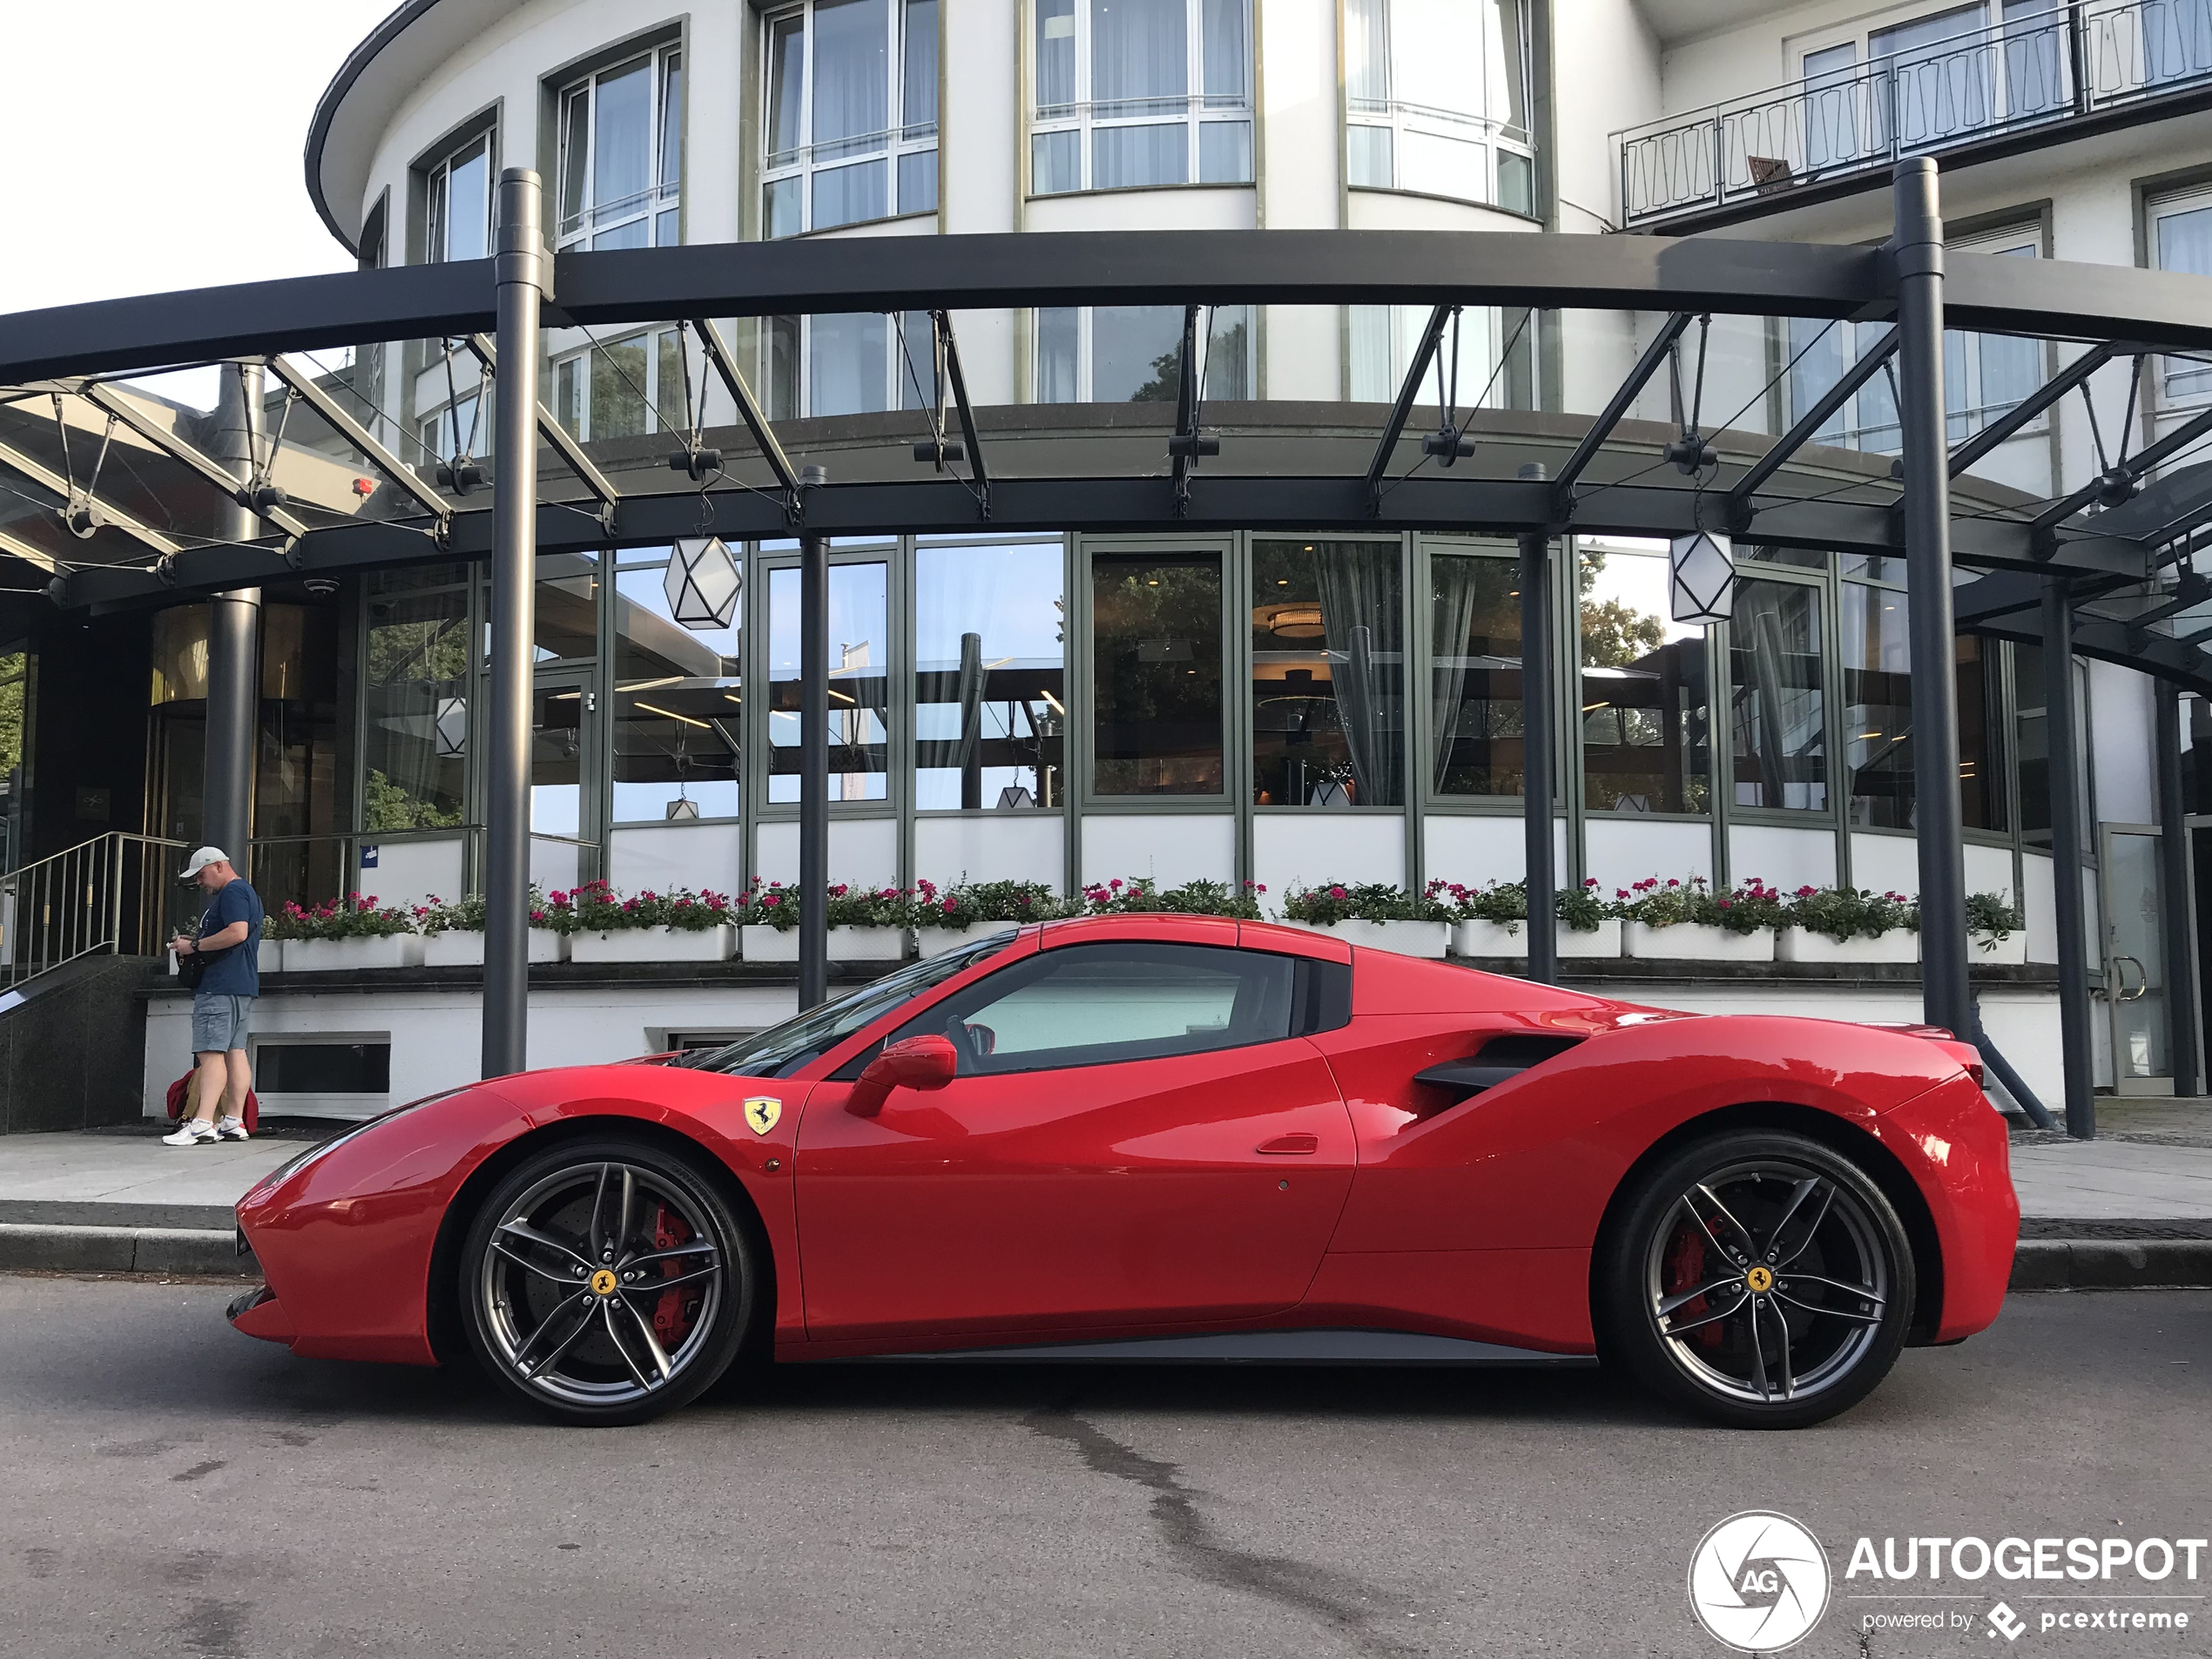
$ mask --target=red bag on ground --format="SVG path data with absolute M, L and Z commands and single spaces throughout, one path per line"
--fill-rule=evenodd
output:
M 167 1117 L 173 1122 L 178 1121 L 196 1108 L 198 1069 L 194 1069 L 169 1085 L 165 1098 Z M 259 1131 L 259 1098 L 249 1088 L 244 1109 L 243 1123 L 249 1135 Z

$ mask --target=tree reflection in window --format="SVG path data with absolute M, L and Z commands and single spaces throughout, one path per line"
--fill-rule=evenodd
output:
M 1602 547 L 1583 543 L 1577 571 L 1585 799 L 1592 811 L 1703 814 L 1710 810 L 1711 724 L 1703 631 L 1666 621 L 1668 567 L 1664 543 L 1611 542 Z
M 1093 792 L 1102 796 L 1219 795 L 1224 792 L 1221 667 L 1223 580 L 1219 554 L 1100 554 L 1092 556 L 1094 719 Z

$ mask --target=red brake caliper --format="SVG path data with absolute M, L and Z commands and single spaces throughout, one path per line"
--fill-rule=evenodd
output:
M 664 1350 L 674 1350 L 687 1336 L 700 1301 L 698 1284 L 664 1290 L 658 1298 L 651 1323 Z M 686 1223 L 663 1204 L 656 1208 L 655 1250 L 670 1251 L 687 1242 L 692 1235 Z M 692 1258 L 667 1258 L 659 1262 L 662 1278 L 675 1278 L 685 1271 Z
M 1666 1261 L 1669 1295 L 1701 1284 L 1705 1278 L 1706 1250 L 1703 1236 L 1696 1228 L 1682 1228 Z M 1689 1334 L 1703 1346 L 1717 1345 L 1723 1335 L 1719 1321 L 1701 1326 Z M 1699 1297 L 1675 1310 L 1675 1318 L 1697 1318 L 1710 1311 L 1705 1298 Z

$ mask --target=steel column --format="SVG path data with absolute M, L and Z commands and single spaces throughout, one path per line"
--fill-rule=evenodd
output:
M 2088 940 L 2081 884 L 2084 844 L 2083 802 L 2076 758 L 2080 738 L 2072 666 L 2073 601 L 2065 579 L 2055 575 L 2047 580 L 2042 610 L 2047 789 L 2053 840 L 2055 927 L 2058 953 L 2065 1119 L 2068 1134 L 2088 1140 L 2095 1134 L 2088 975 Z
M 202 841 L 222 848 L 242 873 L 252 876 L 250 840 L 259 693 L 258 630 L 261 597 L 259 588 L 240 588 L 216 594 L 209 600 L 207 681 Z M 259 366 L 232 363 L 222 369 L 212 458 L 245 485 L 256 469 L 264 381 Z M 233 501 L 219 509 L 219 536 L 227 542 L 246 543 L 262 533 L 262 524 L 252 511 Z
M 2194 918 L 2190 900 L 2188 835 L 2181 770 L 2179 691 L 2164 682 L 2152 681 L 2151 691 L 2155 700 L 2158 814 L 2161 833 L 2162 917 L 2167 975 L 2168 1012 L 2175 1092 L 2178 1096 L 2195 1096 L 2200 1091 L 2197 1049 L 2199 1023 L 2194 948 Z
M 1893 172 L 1895 233 L 1889 250 L 1895 265 L 1901 375 L 1899 390 L 1911 659 L 1924 1013 L 1925 1021 L 1971 1036 L 1974 1017 L 1969 993 L 1961 802 L 1959 792 L 1947 448 L 1943 374 L 1944 253 L 1935 163 L 1924 156 L 1899 161 Z
M 1555 983 L 1558 979 L 1555 910 L 1556 880 L 1553 829 L 1554 730 L 1551 623 L 1549 538 L 1532 531 L 1518 537 L 1521 590 L 1521 681 L 1524 760 L 1525 884 L 1527 905 L 1527 977 L 1539 982 Z
M 499 186 L 493 531 L 490 557 L 491 631 L 488 671 L 489 711 L 484 734 L 486 848 L 482 1075 L 487 1078 L 523 1070 L 527 1064 L 529 825 L 541 309 L 552 269 L 542 239 L 542 186 L 535 171 L 511 167 L 502 172 Z
M 826 536 L 812 535 L 801 537 L 800 627 L 800 821 L 799 875 L 801 900 L 799 950 L 799 1006 L 801 1012 L 821 1004 L 827 998 L 827 785 L 828 757 L 827 634 L 828 542 Z

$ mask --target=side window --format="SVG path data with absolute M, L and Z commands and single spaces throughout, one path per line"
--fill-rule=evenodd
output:
M 1204 1052 L 1278 1041 L 1292 1035 L 1299 988 L 1297 959 L 1232 948 L 1117 941 L 1049 950 L 1010 966 L 927 1011 L 890 1040 L 938 1032 L 950 1037 L 960 1052 L 961 1075 L 990 1075 L 1070 1068 Z

